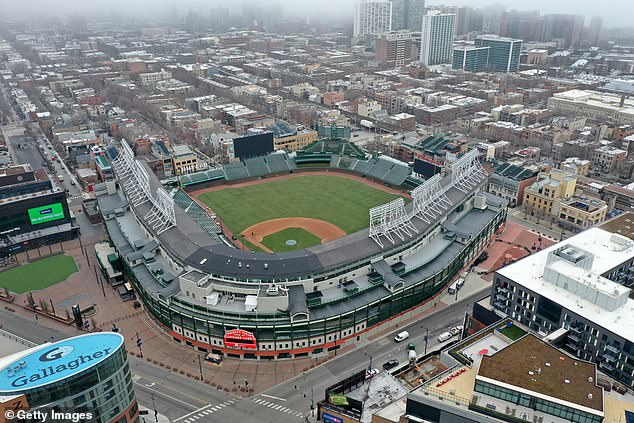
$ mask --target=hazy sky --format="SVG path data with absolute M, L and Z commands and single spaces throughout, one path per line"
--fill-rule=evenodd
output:
M 92 12 L 105 13 L 112 9 L 120 9 L 124 15 L 139 15 L 147 11 L 158 12 L 174 4 L 179 10 L 186 10 L 191 6 L 205 10 L 219 4 L 240 11 L 240 0 L 230 2 L 215 0 L 110 0 L 105 1 L 95 0 L 30 0 L 26 1 L 8 0 L 0 0 L 0 16 L 14 15 L 19 12 L 24 12 L 40 14 L 88 13 Z M 574 13 L 586 16 L 586 23 L 594 14 L 603 16 L 604 27 L 625 26 L 634 26 L 634 0 L 498 0 L 499 4 L 504 4 L 508 9 L 531 10 L 539 9 L 544 13 Z M 324 11 L 330 14 L 336 13 L 352 18 L 353 0 L 250 0 L 254 3 L 270 3 L 275 1 L 281 4 L 285 11 L 305 14 L 308 9 L 314 14 Z M 427 0 L 428 4 L 467 5 L 479 7 L 491 4 L 496 0 Z

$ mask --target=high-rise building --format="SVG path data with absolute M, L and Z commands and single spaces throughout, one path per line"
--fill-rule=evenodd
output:
M 420 60 L 426 66 L 442 64 L 447 64 L 452 62 L 452 53 L 455 25 L 455 14 L 443 14 L 438 11 L 431 11 L 423 16 L 422 29 Z
M 498 5 L 493 5 L 485 8 L 484 10 L 482 26 L 482 31 L 486 33 L 493 34 L 499 34 L 500 30 L 502 16 L 505 10 L 504 6 Z
M 229 8 L 219 6 L 210 10 L 210 21 L 213 32 L 219 32 L 226 31 L 229 27 L 229 17 L 230 19 Z
M 376 41 L 376 47 L 375 60 L 385 67 L 398 67 L 403 66 L 411 62 L 412 58 L 412 36 L 411 32 L 405 31 L 398 31 L 400 32 L 387 33 L 379 35 Z
M 354 26 L 353 37 L 362 37 L 366 35 L 377 35 L 391 31 L 392 11 L 392 3 L 387 0 L 360 0 L 355 3 Z
M 602 25 L 602 16 L 594 16 L 591 20 L 589 26 L 587 34 L 587 43 L 592 46 L 596 46 L 598 44 L 599 38 L 600 33 Z
M 487 70 L 489 63 L 490 47 L 461 46 L 453 49 L 453 57 L 452 68 L 455 70 L 460 70 L 472 72 L 481 72 Z
M 504 37 L 517 38 L 524 40 L 537 40 L 539 36 L 542 24 L 542 19 L 539 10 L 529 11 L 521 11 L 513 10 L 504 12 L 501 17 L 499 35 Z
M 419 32 L 421 29 L 423 15 L 425 14 L 425 0 L 390 0 L 392 4 L 392 30 L 398 31 L 403 30 L 408 30 L 414 32 Z
M 551 14 L 543 16 L 543 22 L 540 41 L 548 41 L 558 40 L 562 48 L 577 47 L 580 45 L 582 33 L 584 25 L 584 20 L 583 16 L 567 14 Z
M 497 35 L 482 35 L 475 38 L 475 47 L 490 47 L 488 70 L 496 72 L 516 72 L 519 68 L 520 55 L 522 44 L 522 40 L 496 36 Z

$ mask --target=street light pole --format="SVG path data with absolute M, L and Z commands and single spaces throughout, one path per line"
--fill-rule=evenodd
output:
M 426 329 L 426 333 L 424 337 L 424 341 L 425 343 L 424 348 L 424 352 L 425 356 L 427 354 L 428 340 L 429 329 Z
M 198 363 L 199 365 L 200 377 L 201 381 L 204 381 L 202 366 L 201 361 L 200 354 L 197 354 Z

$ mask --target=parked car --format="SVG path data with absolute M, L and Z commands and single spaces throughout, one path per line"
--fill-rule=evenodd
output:
M 380 370 L 376 368 L 372 368 L 366 372 L 366 377 L 371 377 L 377 375 L 380 371 Z
M 384 371 L 385 369 L 386 371 L 392 369 L 397 366 L 398 366 L 399 362 L 397 359 L 392 359 L 383 364 Z
M 439 342 L 444 342 L 448 340 L 453 336 L 451 332 L 447 331 L 440 334 L 437 339 L 438 339 Z
M 463 326 L 462 325 L 458 325 L 456 326 L 455 326 L 450 329 L 450 334 L 451 332 L 452 336 L 456 336 L 461 334 L 463 330 Z
M 205 360 L 216 364 L 220 364 L 222 361 L 222 355 L 218 354 L 211 353 L 207 353 L 205 356 Z

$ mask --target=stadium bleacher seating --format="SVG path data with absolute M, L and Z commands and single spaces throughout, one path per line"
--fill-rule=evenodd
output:
M 199 204 L 192 199 L 185 191 L 178 189 L 173 196 L 174 202 L 179 206 L 199 224 L 204 229 L 214 238 L 221 242 L 222 242 L 221 237 L 222 231 L 220 227 Z
M 269 168 L 263 157 L 253 157 L 255 158 L 244 159 L 244 164 L 248 173 L 250 177 L 258 177 L 266 175 L 272 173 Z
M 222 168 L 217 168 L 185 175 L 180 176 L 181 185 L 184 186 L 192 185 L 204 182 L 223 179 L 226 177 Z
M 249 174 L 246 167 L 242 161 L 238 163 L 230 164 L 224 166 L 225 179 L 229 180 L 236 180 L 248 178 Z
M 291 170 L 289 163 L 288 156 L 285 154 L 275 154 L 267 156 L 264 158 L 267 163 L 271 173 L 276 173 L 287 172 Z

